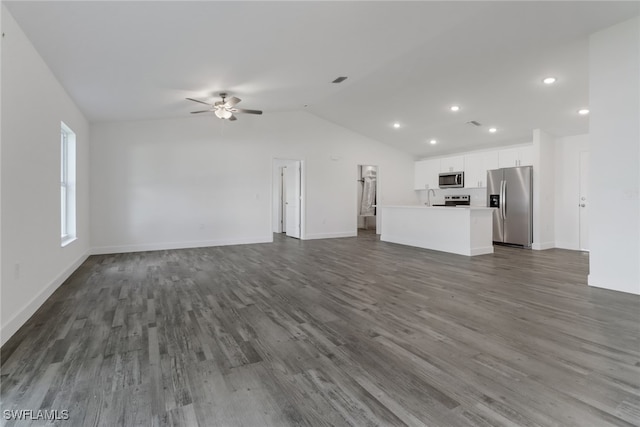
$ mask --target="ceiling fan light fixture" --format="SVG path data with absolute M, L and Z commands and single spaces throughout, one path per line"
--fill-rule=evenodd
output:
M 214 114 L 219 118 L 222 119 L 229 119 L 232 115 L 233 114 L 229 111 L 223 108 L 218 108 L 215 112 Z
M 236 108 L 236 105 L 242 100 L 234 96 L 227 99 L 227 93 L 220 93 L 221 100 L 214 103 L 207 102 L 199 99 L 191 98 L 186 98 L 187 100 L 206 105 L 211 108 L 206 110 L 192 111 L 191 114 L 208 113 L 212 112 L 220 119 L 225 119 L 231 121 L 238 120 L 234 114 L 235 113 L 240 113 L 262 115 L 263 111 L 259 110 Z

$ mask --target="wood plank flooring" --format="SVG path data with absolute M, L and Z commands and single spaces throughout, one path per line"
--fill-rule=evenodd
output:
M 372 232 L 353 238 L 301 241 L 277 235 L 274 243 L 98 256 L 90 257 L 1 350 L 1 405 L 3 410 L 69 410 L 69 419 L 55 425 L 92 426 L 632 426 L 640 425 L 640 297 L 587 287 L 588 255 L 564 250 L 530 251 L 498 246 L 495 253 L 471 258 L 380 242 Z M 9 426 L 31 425 L 30 421 L 7 420 L 0 414 L 2 424 Z M 51 425 L 39 420 L 32 425 Z

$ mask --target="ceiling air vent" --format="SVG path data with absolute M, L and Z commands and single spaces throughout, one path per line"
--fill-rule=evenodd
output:
M 347 79 L 347 77 L 346 76 L 342 76 L 337 78 L 331 83 L 340 83 Z
M 466 123 L 474 126 L 482 126 L 481 123 L 478 122 L 474 120 L 470 121 L 469 121 Z

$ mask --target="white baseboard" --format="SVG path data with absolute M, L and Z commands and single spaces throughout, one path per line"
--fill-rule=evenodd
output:
M 479 255 L 490 254 L 494 253 L 494 249 L 493 244 L 492 246 L 484 247 L 471 248 L 469 254 L 469 256 L 474 256 Z
M 357 237 L 357 231 L 353 232 L 344 232 L 324 233 L 308 234 L 302 239 L 305 240 L 323 239 L 336 238 L 353 237 Z
M 551 249 L 555 247 L 555 246 L 554 242 L 548 242 L 538 243 L 534 242 L 533 244 L 532 242 L 532 249 L 535 250 L 542 250 Z
M 588 285 L 594 287 L 615 291 L 628 293 L 638 295 L 640 295 L 640 283 L 622 282 L 615 280 L 595 276 L 592 274 L 588 274 Z
M 273 242 L 273 235 L 270 234 L 266 236 L 228 239 L 221 239 L 205 241 L 178 242 L 162 243 L 156 243 L 133 245 L 112 246 L 94 247 L 91 252 L 94 255 L 151 251 L 179 249 L 186 249 L 208 247 L 248 244 L 263 243 L 269 243 Z
M 557 248 L 571 250 L 581 250 L 577 247 L 579 246 L 575 243 L 569 242 L 557 242 L 559 241 L 555 242 L 555 247 Z
M 5 344 L 29 319 L 44 303 L 64 282 L 67 278 L 71 276 L 89 256 L 88 252 L 79 258 L 47 285 L 24 306 L 7 322 L 1 325 L 0 330 L 0 346 Z
M 392 236 L 387 234 L 379 240 L 386 242 L 398 244 L 442 252 L 446 252 L 458 255 L 467 256 L 474 256 L 494 253 L 494 246 L 468 248 L 466 247 L 458 247 L 451 245 L 430 245 L 423 240 Z

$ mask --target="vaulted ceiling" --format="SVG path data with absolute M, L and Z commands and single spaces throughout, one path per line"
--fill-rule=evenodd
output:
M 577 115 L 578 108 L 588 107 L 588 35 L 640 14 L 639 2 L 568 2 L 562 1 L 466 2 L 374 1 L 336 2 L 110 1 L 31 2 L 5 1 L 6 6 L 87 118 L 92 122 L 185 117 L 198 106 L 185 101 L 185 97 L 206 97 L 224 91 L 243 99 L 242 107 L 264 110 L 265 114 L 301 109 L 419 157 L 531 140 L 532 129 L 540 128 L 558 136 L 588 133 L 588 116 Z M 245 116 L 233 125 L 242 127 L 242 120 L 261 120 L 265 116 Z M 544 85 L 541 80 L 549 75 L 558 78 L 554 85 Z M 349 77 L 340 84 L 330 83 L 338 76 Z M 461 108 L 455 113 L 448 109 L 454 104 Z M 498 129 L 494 134 L 487 131 L 492 125 Z M 483 126 L 468 125 L 473 119 Z

